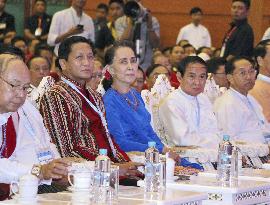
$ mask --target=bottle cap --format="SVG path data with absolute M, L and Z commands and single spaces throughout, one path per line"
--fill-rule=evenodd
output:
M 99 152 L 100 155 L 107 155 L 107 149 L 100 149 Z
M 223 135 L 223 141 L 229 141 L 230 140 L 230 136 L 228 135 Z
M 156 143 L 157 142 L 151 141 L 148 142 L 148 147 L 155 147 Z

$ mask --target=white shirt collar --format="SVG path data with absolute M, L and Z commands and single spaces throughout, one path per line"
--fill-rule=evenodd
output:
M 234 93 L 240 97 L 240 99 L 247 100 L 248 99 L 248 95 L 246 96 L 236 90 L 231 87 L 230 86 L 230 90 L 234 92 L 232 93 Z
M 76 11 L 72 6 L 70 7 L 73 17 L 78 18 L 79 18 L 79 19 L 83 17 L 84 13 L 82 10 L 82 13 L 81 17 L 78 16 Z
M 179 91 L 182 95 L 190 100 L 196 100 L 197 96 L 193 96 L 188 94 L 185 92 L 180 88 L 179 87 Z
M 0 114 L 0 126 L 5 124 L 6 123 L 7 123 L 9 117 L 11 116 L 12 112 L 8 112 L 10 113 L 6 113 Z
M 268 83 L 270 83 L 270 77 L 267 76 L 262 74 L 259 74 L 257 77 L 258 80 L 260 80 L 264 81 Z

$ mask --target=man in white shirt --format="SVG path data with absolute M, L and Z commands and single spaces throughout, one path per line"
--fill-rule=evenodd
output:
M 35 106 L 37 102 L 34 101 L 39 99 L 37 97 L 39 94 L 37 89 L 42 79 L 50 74 L 50 63 L 46 58 L 39 56 L 33 56 L 32 59 L 31 57 L 27 63 L 27 64 L 30 71 L 31 79 L 30 89 L 28 91 L 28 95 L 27 95 L 30 101 L 32 101 Z
M 213 58 L 207 61 L 208 73 L 209 73 L 204 90 L 204 94 L 207 95 L 212 104 L 215 102 L 216 98 L 220 96 L 226 91 L 229 86 L 229 84 L 228 80 L 226 76 L 225 69 L 226 60 L 222 58 L 218 57 L 217 58 Z
M 262 112 L 262 109 L 258 102 L 250 95 L 247 93 L 254 87 L 257 71 L 254 67 L 253 61 L 245 57 L 235 57 L 228 61 L 225 67 L 226 74 L 228 79 L 230 83 L 230 88 L 220 97 L 215 101 L 214 108 L 215 113 L 218 121 L 218 125 L 224 134 L 230 135 L 232 140 L 239 141 L 246 141 L 254 143 L 265 143 L 266 139 L 270 132 L 269 125 L 266 120 Z
M 91 17 L 90 17 L 85 13 L 83 11 L 84 5 L 85 7 L 86 0 L 72 0 L 72 3 L 70 8 L 60 11 L 55 13 L 53 17 L 48 37 L 47 43 L 52 46 L 56 46 L 55 47 L 54 51 L 57 56 L 58 54 L 58 48 L 60 43 L 65 39 L 71 36 L 76 35 L 82 36 L 86 38 L 86 39 L 90 39 L 93 42 L 95 42 L 95 31 L 93 22 Z
M 263 113 L 268 122 L 270 122 L 270 39 L 269 39 L 259 43 L 255 48 L 253 54 L 254 52 L 254 57 L 258 66 L 259 66 L 259 70 L 260 72 L 255 83 L 255 85 L 251 91 L 250 92 L 251 95 L 259 102 L 262 107 L 263 111 Z
M 217 123 L 212 109 L 212 105 L 208 98 L 203 93 L 204 88 L 207 77 L 207 67 L 205 62 L 198 56 L 188 56 L 183 59 L 179 65 L 177 75 L 181 85 L 180 88 L 171 93 L 160 106 L 160 119 L 169 137 L 172 144 L 179 146 L 200 146 L 200 147 L 217 149 L 219 141 Z
M 177 45 L 180 40 L 188 40 L 190 44 L 191 44 L 197 49 L 203 46 L 210 47 L 211 47 L 211 38 L 208 29 L 204 26 L 200 24 L 201 22 L 202 17 L 203 13 L 201 9 L 199 7 L 195 7 L 190 10 L 190 15 L 192 19 L 192 22 L 189 24 L 180 29 L 176 42 Z
M 8 186 L 12 181 L 16 181 L 22 176 L 30 173 L 42 180 L 41 183 L 50 184 L 52 179 L 60 179 L 65 175 L 67 175 L 67 168 L 70 164 L 68 159 L 56 159 L 60 157 L 55 146 L 50 142 L 50 138 L 43 124 L 43 119 L 39 113 L 29 101 L 25 101 L 30 82 L 30 74 L 28 68 L 20 57 L 8 54 L 1 54 L 0 57 L 0 138 L 0 191 L 7 190 Z M 4 198 L 0 195 L 0 200 Z

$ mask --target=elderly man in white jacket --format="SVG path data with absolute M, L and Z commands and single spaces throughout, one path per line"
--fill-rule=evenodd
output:
M 244 141 L 252 143 L 264 143 L 269 142 L 270 138 L 270 126 L 262 113 L 262 109 L 258 102 L 250 95 L 247 93 L 254 87 L 257 73 L 257 71 L 255 68 L 251 59 L 244 57 L 235 57 L 226 63 L 225 69 L 227 77 L 230 82 L 230 88 L 220 97 L 215 101 L 214 108 L 215 113 L 217 117 L 218 123 L 219 128 L 225 133 L 231 136 L 231 139 L 237 141 Z
M 22 176 L 26 174 L 33 174 L 41 180 L 41 183 L 50 184 L 53 179 L 60 179 L 67 174 L 70 159 L 62 159 L 60 158 L 55 146 L 50 142 L 50 138 L 43 124 L 43 120 L 38 111 L 30 102 L 26 101 L 27 91 L 30 84 L 30 74 L 28 69 L 24 62 L 17 56 L 6 54 L 1 54 L 0 59 L 0 141 L 0 193 L 7 188 L 12 181 L 16 181 Z

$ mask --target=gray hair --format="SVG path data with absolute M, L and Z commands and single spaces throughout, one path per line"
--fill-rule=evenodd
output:
M 8 65 L 10 62 L 15 60 L 19 60 L 23 62 L 23 60 L 18 56 L 10 54 L 0 54 L 0 75 L 2 75 L 6 70 L 8 66 Z

